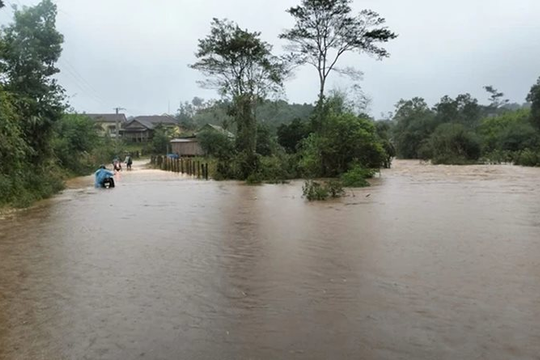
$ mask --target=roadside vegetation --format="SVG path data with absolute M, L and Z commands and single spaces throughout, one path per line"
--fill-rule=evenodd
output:
M 15 11 L 13 23 L 2 28 L 0 36 L 0 206 L 26 207 L 37 200 L 49 197 L 63 188 L 63 180 L 70 176 L 89 174 L 101 162 L 108 163 L 121 149 L 122 144 L 114 142 L 110 139 L 99 137 L 92 121 L 83 115 L 77 114 L 70 110 L 64 96 L 64 91 L 53 76 L 60 71 L 55 67 L 62 51 L 63 36 L 56 30 L 55 22 L 57 11 L 56 6 L 51 0 L 44 0 L 35 6 L 23 8 Z

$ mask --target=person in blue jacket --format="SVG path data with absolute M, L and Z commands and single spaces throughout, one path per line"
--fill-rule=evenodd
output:
M 95 186 L 96 188 L 100 188 L 105 187 L 103 182 L 107 179 L 110 179 L 110 186 L 108 187 L 114 187 L 114 178 L 113 180 L 114 173 L 106 169 L 105 165 L 101 165 L 99 169 L 95 172 Z

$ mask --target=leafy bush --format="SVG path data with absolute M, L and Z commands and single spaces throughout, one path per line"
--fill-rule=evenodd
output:
M 309 180 L 304 183 L 302 190 L 303 192 L 303 197 L 307 198 L 308 201 L 325 200 L 329 197 L 329 193 L 327 188 L 322 184 L 315 181 Z
M 515 154 L 509 151 L 505 150 L 502 150 L 496 149 L 486 154 L 482 157 L 481 161 L 482 163 L 486 163 L 497 164 L 514 162 Z
M 158 124 L 154 130 L 152 139 L 150 143 L 150 152 L 154 154 L 164 154 L 167 152 L 170 142 L 173 136 L 173 129 L 165 128 L 162 124 Z
M 473 163 L 479 159 L 481 152 L 481 146 L 479 141 L 475 134 L 465 129 L 464 125 L 458 124 L 448 123 L 439 126 L 431 136 L 428 143 L 432 156 L 432 162 L 435 164 L 468 164 Z
M 252 173 L 247 177 L 246 182 L 249 185 L 257 185 L 262 184 L 263 181 L 261 177 L 260 173 Z
M 343 186 L 341 182 L 337 180 L 332 180 L 326 183 L 323 183 L 311 180 L 307 180 L 302 187 L 303 195 L 308 201 L 320 201 L 328 199 L 329 196 L 335 198 L 343 196 L 345 192 L 344 191 Z
M 258 172 L 262 180 L 268 182 L 282 182 L 297 177 L 296 157 L 293 155 L 281 154 L 276 156 L 261 157 Z
M 313 133 L 301 142 L 301 158 L 299 166 L 303 175 L 309 177 L 334 177 L 346 172 L 353 162 L 357 162 L 367 167 L 380 168 L 388 161 L 386 152 L 376 134 L 374 125 L 368 120 L 358 118 L 351 114 L 333 114 L 328 118 L 324 129 L 319 133 Z
M 540 151 L 535 151 L 528 149 L 526 149 L 523 151 L 516 157 L 515 162 L 516 165 L 529 166 L 540 166 Z
M 35 201 L 47 198 L 51 196 L 64 188 L 62 177 L 62 173 L 60 169 L 53 166 L 47 169 L 26 169 L 13 176 L 0 175 L 0 205 L 8 204 L 12 206 L 21 208 L 30 206 Z
M 337 198 L 343 196 L 345 193 L 342 182 L 334 179 L 335 180 L 330 180 L 326 185 L 328 192 L 332 198 Z
M 372 178 L 374 175 L 374 171 L 370 169 L 365 168 L 360 165 L 356 164 L 348 171 L 341 176 L 341 180 L 344 187 L 365 187 L 370 186 L 369 182 L 365 179 Z
M 484 150 L 487 154 L 496 150 L 502 150 L 502 146 L 509 147 L 507 146 L 513 147 L 511 138 L 522 137 L 524 136 L 516 135 L 524 131 L 529 132 L 530 131 L 522 126 L 527 124 L 530 128 L 529 120 L 530 114 L 530 110 L 526 109 L 521 109 L 516 111 L 503 113 L 497 116 L 489 117 L 483 119 L 479 128 L 478 133 L 481 138 Z M 525 134 L 525 139 L 527 140 L 527 134 Z M 511 150 L 510 148 L 506 148 L 506 150 Z
M 94 122 L 85 115 L 73 114 L 65 114 L 55 125 L 55 135 L 52 141 L 53 149 L 55 155 L 60 165 L 71 172 L 78 175 L 83 175 L 87 174 L 93 170 L 101 159 L 95 159 L 90 154 L 95 150 L 103 148 L 101 139 L 99 137 Z
M 294 153 L 298 150 L 298 146 L 302 140 L 306 138 L 310 134 L 311 130 L 307 122 L 303 121 L 300 119 L 296 118 L 289 124 L 282 124 L 277 128 L 278 143 L 289 153 Z
M 214 157 L 218 159 L 230 159 L 236 153 L 233 140 L 228 137 L 224 134 L 217 131 L 202 131 L 197 134 L 197 138 L 201 147 L 206 154 L 206 155 Z

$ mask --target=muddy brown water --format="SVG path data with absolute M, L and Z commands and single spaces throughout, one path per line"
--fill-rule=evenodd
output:
M 70 182 L 68 190 L 35 208 L 0 218 L 0 359 L 502 359 L 540 359 L 540 169 L 503 166 L 434 167 L 400 160 L 369 188 L 350 192 L 347 198 L 320 203 L 308 203 L 300 197 L 302 182 L 252 187 L 232 182 L 206 182 L 159 171 L 139 170 L 121 174 L 115 189 L 98 191 L 91 187 L 91 177 Z

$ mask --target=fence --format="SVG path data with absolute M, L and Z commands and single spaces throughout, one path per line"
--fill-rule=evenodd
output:
M 173 159 L 168 157 L 162 156 L 151 156 L 151 163 L 154 168 L 158 168 L 162 170 L 185 174 L 192 176 L 195 176 L 200 179 L 204 179 L 208 180 L 209 176 L 208 163 L 201 163 L 201 161 L 190 158 L 185 158 Z

